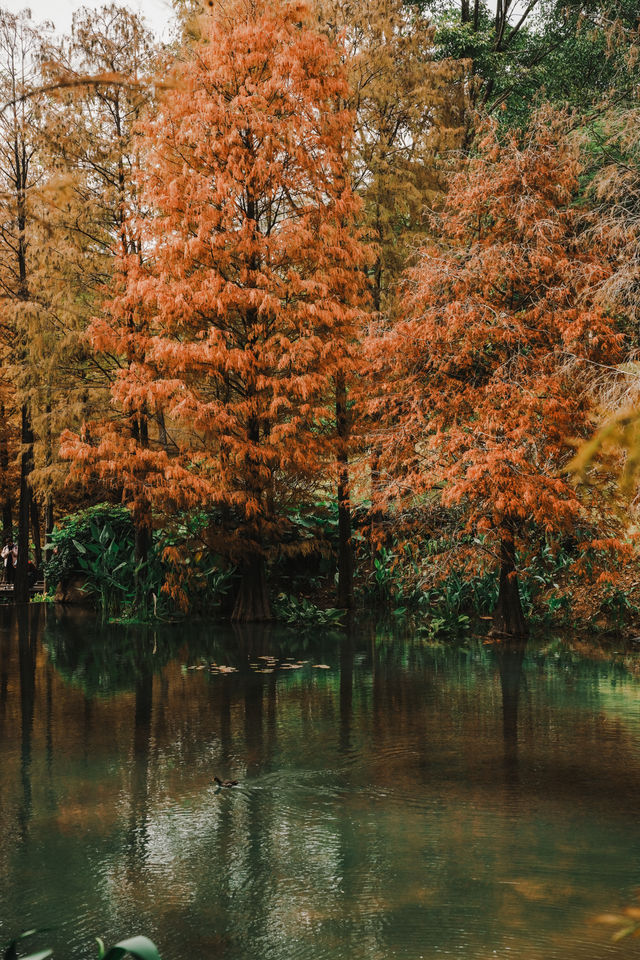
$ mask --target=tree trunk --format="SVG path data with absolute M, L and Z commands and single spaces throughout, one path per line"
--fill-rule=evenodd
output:
M 13 535 L 12 498 L 9 490 L 7 490 L 4 497 L 2 505 L 2 536 L 3 542 L 10 541 L 13 539 Z
M 52 496 L 48 493 L 45 503 L 45 535 L 44 558 L 44 569 L 46 572 L 46 565 L 50 559 L 52 554 L 51 537 L 54 525 L 54 515 L 53 500 Z M 45 582 L 45 593 L 49 590 L 45 572 L 44 576 Z
M 135 504 L 133 512 L 134 536 L 134 547 L 136 564 L 147 564 L 152 543 L 151 505 L 146 499 Z M 151 593 L 145 593 L 145 586 L 146 578 L 142 570 L 135 574 L 136 601 L 138 606 L 142 611 L 146 611 L 152 599 Z
M 20 497 L 18 527 L 18 554 L 15 575 L 14 598 L 17 603 L 27 602 L 29 598 L 29 579 L 28 574 L 30 519 L 32 493 L 30 483 L 30 476 L 33 465 L 33 434 L 27 406 L 23 404 L 21 411 L 21 438 L 22 442 L 20 482 Z
M 262 550 L 263 538 L 262 534 L 264 518 L 259 515 L 247 531 L 248 537 L 247 552 L 241 564 L 241 583 L 232 614 L 232 621 L 244 623 L 266 621 L 272 620 L 267 586 L 265 562 Z M 256 502 L 264 507 L 265 484 L 260 475 L 258 463 L 248 463 L 246 474 L 246 490 Z M 255 416 L 250 416 L 247 423 L 247 437 L 250 444 L 257 447 L 260 443 L 261 421 Z M 257 321 L 256 312 L 253 307 L 248 314 L 253 327 Z M 254 390 L 253 385 L 247 385 L 247 395 L 252 397 Z
M 32 494 L 31 501 L 31 527 L 34 546 L 34 557 L 36 566 L 39 572 L 42 568 L 42 550 L 41 535 L 40 512 L 36 498 Z
M 2 474 L 2 488 L 3 492 L 2 499 L 2 532 L 3 542 L 9 541 L 13 540 L 13 506 L 11 492 L 9 485 L 8 473 L 9 467 L 9 453 L 8 446 L 6 412 L 4 405 L 0 403 L 0 470 Z
M 248 623 L 246 622 L 268 621 L 272 619 L 267 588 L 264 559 L 257 553 L 246 558 L 242 566 L 242 579 L 232 615 L 232 621 Z
M 53 498 L 50 491 L 45 494 L 44 509 L 44 563 L 45 567 L 51 556 L 52 550 L 50 543 L 54 525 L 53 510 Z M 47 388 L 46 419 L 46 432 L 45 437 L 46 441 L 45 452 L 46 465 L 50 466 L 52 462 L 52 438 L 51 423 L 52 405 L 50 389 L 50 384 Z
M 338 506 L 338 589 L 337 606 L 342 609 L 351 609 L 353 605 L 353 568 L 352 529 L 350 503 L 348 449 L 349 429 L 346 383 L 342 370 L 336 378 L 336 417 L 338 441 L 338 482 L 337 486 Z
M 525 621 L 520 599 L 518 579 L 515 563 L 515 546 L 512 532 L 508 530 L 503 530 L 501 541 L 501 553 L 500 578 L 498 602 L 494 612 L 490 635 L 520 638 L 528 636 L 528 628 Z
M 381 449 L 379 444 L 374 443 L 371 449 L 370 454 L 371 500 L 369 533 L 370 543 L 370 554 L 371 570 L 374 566 L 374 561 L 382 544 L 382 529 L 384 514 L 382 507 L 383 500 L 382 489 L 382 476 L 380 467 Z
M 133 512 L 135 551 L 135 558 L 138 563 L 144 563 L 148 560 L 152 539 L 152 533 L 150 517 L 151 509 L 147 502 L 140 506 L 136 505 Z

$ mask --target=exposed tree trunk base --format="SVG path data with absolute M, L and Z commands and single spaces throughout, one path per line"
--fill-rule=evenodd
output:
M 135 557 L 137 562 L 147 562 L 152 540 L 152 532 L 148 524 L 143 522 L 139 523 L 134 521 L 135 525 L 134 530 Z
M 515 550 L 513 536 L 504 534 L 501 543 L 501 559 L 499 593 L 498 600 L 489 634 L 490 637 L 526 638 L 529 632 L 522 609 L 517 573 L 515 565 Z
M 232 614 L 232 621 L 240 623 L 265 622 L 272 619 L 266 580 L 264 561 L 261 557 L 248 558 L 243 567 L 241 583 Z
M 498 605 L 494 611 L 492 623 L 488 635 L 494 638 L 525 639 L 529 636 L 529 628 L 524 618 L 518 596 L 517 603 L 509 601 Z

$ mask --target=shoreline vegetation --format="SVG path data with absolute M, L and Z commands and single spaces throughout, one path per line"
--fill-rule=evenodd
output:
M 353 609 L 349 611 L 335 606 L 337 520 L 327 503 L 316 505 L 313 517 L 293 520 L 288 552 L 268 568 L 273 623 L 298 627 L 345 628 L 353 615 L 366 611 L 412 627 L 416 634 L 430 640 L 452 640 L 490 632 L 499 588 L 498 575 L 491 565 L 456 568 L 451 558 L 460 549 L 456 541 L 428 540 L 409 550 L 405 543 L 373 548 L 363 533 L 356 541 Z M 187 610 L 181 609 L 162 588 L 172 571 L 162 560 L 166 542 L 159 531 L 154 536 L 147 563 L 142 567 L 136 559 L 134 521 L 126 508 L 101 503 L 64 519 L 52 533 L 50 559 L 44 566 L 48 591 L 36 597 L 36 601 L 89 608 L 111 622 L 169 622 L 188 618 L 229 621 L 238 571 L 225 566 L 223 558 L 197 551 L 184 558 L 189 577 L 182 576 L 183 587 L 189 591 Z M 621 565 L 612 581 L 597 582 L 598 557 L 585 557 L 584 551 L 570 543 L 556 553 L 544 544 L 537 555 L 519 560 L 521 600 L 533 632 L 561 630 L 581 635 L 613 636 L 618 642 L 639 640 L 640 582 L 633 565 Z M 183 543 L 187 535 L 178 531 L 176 538 Z

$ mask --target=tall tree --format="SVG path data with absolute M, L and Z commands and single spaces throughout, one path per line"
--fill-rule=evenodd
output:
M 41 32 L 31 24 L 28 11 L 17 16 L 2 10 L 0 14 L 0 97 L 4 106 L 0 114 L 0 289 L 2 297 L 2 336 L 4 351 L 2 378 L 4 418 L 13 415 L 19 444 L 19 471 L 18 556 L 15 585 L 15 598 L 21 602 L 28 599 L 28 566 L 33 495 L 32 474 L 34 461 L 33 392 L 38 372 L 29 361 L 29 335 L 40 314 L 37 293 L 32 282 L 36 256 L 34 231 L 38 229 L 37 201 L 33 196 L 43 173 L 37 162 L 39 115 L 39 100 L 28 95 L 38 86 L 40 76 Z M 8 457 L 6 429 L 2 441 L 2 466 L 6 469 Z M 9 505 L 5 496 L 5 525 L 10 523 Z
M 383 311 L 389 306 L 388 295 L 402 272 L 417 237 L 425 230 L 425 211 L 445 189 L 445 172 L 450 151 L 461 145 L 467 102 L 462 65 L 456 60 L 434 58 L 434 28 L 428 15 L 400 0 L 315 0 L 314 6 L 321 29 L 341 42 L 350 88 L 344 105 L 354 112 L 354 138 L 349 157 L 352 188 L 363 198 L 363 211 L 370 238 L 375 242 L 376 262 L 370 276 L 374 309 Z
M 353 112 L 355 131 L 348 159 L 352 188 L 363 198 L 363 219 L 371 245 L 372 263 L 366 269 L 373 308 L 388 315 L 393 288 L 424 229 L 425 211 L 444 190 L 444 173 L 452 148 L 459 145 L 464 128 L 465 93 L 461 65 L 445 59 L 435 60 L 433 52 L 434 31 L 428 16 L 402 0 L 315 0 L 314 9 L 322 30 L 341 43 L 350 86 L 343 105 Z M 356 384 L 346 371 L 336 381 L 336 421 L 340 439 L 338 473 L 339 544 L 338 553 L 338 606 L 350 606 L 353 592 L 350 493 L 350 461 L 357 457 L 357 445 L 362 439 Z
M 514 134 L 501 143 L 493 126 L 486 131 L 465 172 L 454 178 L 441 221 L 442 241 L 425 249 L 417 267 L 407 276 L 405 320 L 373 344 L 373 352 L 392 380 L 381 402 L 391 419 L 384 449 L 390 492 L 406 505 L 427 492 L 439 490 L 443 504 L 458 511 L 463 519 L 459 534 L 478 537 L 496 545 L 501 587 L 493 627 L 500 634 L 526 633 L 518 591 L 515 548 L 541 532 L 551 537 L 574 526 L 583 515 L 579 497 L 565 470 L 571 455 L 570 439 L 588 433 L 592 403 L 585 389 L 591 362 L 609 363 L 619 355 L 620 340 L 604 310 L 593 301 L 592 286 L 606 277 L 609 267 L 604 249 L 586 240 L 573 199 L 578 187 L 579 164 L 562 135 L 561 125 L 544 113 L 520 141 Z
M 147 436 L 116 434 L 109 424 L 91 425 L 92 440 L 67 437 L 66 450 L 81 472 L 97 472 L 120 482 L 130 503 L 143 496 L 164 512 L 194 506 L 218 510 L 219 522 L 211 541 L 241 568 L 242 578 L 233 618 L 256 621 L 270 616 L 264 564 L 269 547 L 281 527 L 283 503 L 291 498 L 291 479 L 316 481 L 328 457 L 335 456 L 335 440 L 324 427 L 332 381 L 345 361 L 347 342 L 357 321 L 364 253 L 353 226 L 357 203 L 348 186 L 344 158 L 350 135 L 350 116 L 334 107 L 347 90 L 336 50 L 312 28 L 305 5 L 261 0 L 238 0 L 213 9 L 201 38 L 175 67 L 175 87 L 162 98 L 157 116 L 145 126 L 145 200 L 153 215 L 142 222 L 142 255 L 123 257 L 124 292 L 111 303 L 111 317 L 93 322 L 93 347 L 104 353 L 129 358 L 112 390 L 112 403 L 129 417 L 146 417 Z M 160 409 L 166 418 L 163 429 L 152 416 Z
M 134 130 L 152 98 L 150 78 L 158 62 L 153 39 L 140 17 L 115 3 L 107 3 L 96 9 L 82 7 L 73 14 L 71 34 L 47 50 L 49 99 L 45 116 L 45 161 L 55 176 L 48 217 L 52 232 L 49 259 L 58 258 L 49 283 L 51 306 L 62 334 L 57 341 L 58 350 L 50 350 L 52 373 L 58 389 L 47 423 L 47 433 L 54 441 L 47 453 L 54 458 L 49 470 L 39 472 L 49 491 L 52 487 L 62 495 L 68 472 L 56 462 L 55 442 L 61 431 L 108 409 L 110 387 L 130 358 L 95 354 L 87 347 L 86 332 L 90 319 L 98 313 L 108 290 L 111 295 L 128 257 L 139 252 L 139 237 L 134 218 L 139 217 L 138 148 Z M 139 524 L 141 551 L 148 535 L 143 522 Z

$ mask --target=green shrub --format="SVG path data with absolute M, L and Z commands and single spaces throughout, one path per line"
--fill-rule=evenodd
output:
M 64 583 L 75 576 L 83 576 L 85 572 L 79 558 L 86 556 L 86 551 L 89 546 L 95 543 L 100 531 L 108 526 L 122 553 L 131 553 L 134 548 L 134 527 L 130 512 L 125 507 L 103 503 L 69 515 L 61 520 L 51 534 L 47 543 L 48 558 L 45 564 L 45 576 L 50 584 Z
M 223 570 L 222 564 L 203 549 L 198 518 L 185 522 L 178 521 L 172 531 L 156 531 L 146 561 L 136 559 L 134 525 L 129 511 L 125 507 L 101 504 L 65 517 L 53 532 L 49 541 L 50 557 L 45 566 L 46 579 L 52 584 L 65 583 L 75 577 L 81 578 L 89 597 L 95 600 L 104 617 L 142 621 L 173 616 L 182 608 L 163 587 L 168 582 L 180 584 L 180 593 L 186 600 L 191 613 L 211 613 L 229 589 L 234 570 Z M 177 551 L 182 557 L 178 564 L 165 560 L 165 551 L 175 556 Z
M 277 597 L 273 604 L 273 612 L 276 620 L 284 623 L 304 625 L 340 625 L 345 615 L 345 611 L 334 608 L 320 608 L 305 598 L 298 598 L 281 593 Z

